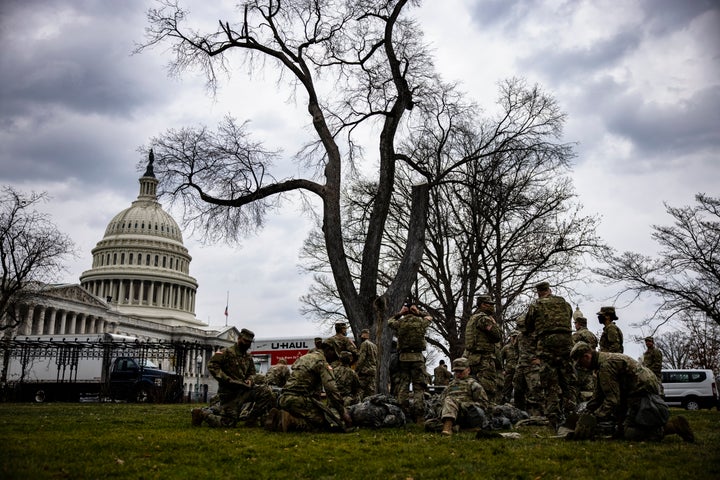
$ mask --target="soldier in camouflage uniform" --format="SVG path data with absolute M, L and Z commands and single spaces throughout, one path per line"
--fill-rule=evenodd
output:
M 663 358 L 662 353 L 659 349 L 655 348 L 653 336 L 649 336 L 644 339 L 646 347 L 646 351 L 644 353 L 642 362 L 644 366 L 651 370 L 657 378 L 659 383 L 662 385 L 662 366 Z
M 586 401 L 591 397 L 594 390 L 595 382 L 594 374 L 590 371 L 576 366 L 576 371 L 578 391 L 578 401 Z M 581 341 L 587 343 L 594 351 L 597 347 L 598 339 L 592 332 L 587 329 L 587 319 L 582 316 L 575 316 L 574 323 L 575 331 L 572 336 L 573 345 Z
M 601 424 L 615 426 L 614 437 L 632 440 L 661 440 L 665 435 L 678 434 L 687 442 L 694 442 L 694 435 L 686 419 L 681 416 L 669 418 L 669 409 L 660 395 L 660 382 L 651 371 L 627 355 L 617 353 L 597 352 L 584 342 L 577 342 L 571 352 L 571 357 L 580 367 L 597 372 L 597 381 L 595 391 L 587 406 L 588 414 L 583 414 L 586 421 L 589 415 L 592 422 L 577 422 L 584 427 Z
M 360 402 L 360 381 L 356 372 L 350 366 L 352 359 L 352 353 L 343 351 L 340 357 L 340 366 L 333 368 L 333 372 L 339 392 L 343 398 L 343 402 L 346 407 Z
M 452 373 L 448 370 L 444 360 L 440 360 L 438 367 L 434 368 L 433 383 L 436 386 L 447 386 L 452 379 Z
M 343 404 L 343 400 L 336 383 L 332 368 L 328 362 L 336 360 L 335 350 L 328 338 L 321 342 L 320 350 L 316 350 L 301 357 L 294 363 L 291 375 L 283 390 L 278 402 L 282 412 L 272 411 L 273 420 L 269 426 L 273 429 L 285 431 L 294 430 L 309 430 L 346 431 L 351 425 L 351 419 Z M 323 389 L 327 399 L 327 404 L 322 399 Z
M 266 380 L 268 385 L 280 388 L 284 387 L 290 375 L 290 369 L 287 365 L 287 361 L 283 358 L 281 358 L 276 365 L 272 366 L 268 371 L 266 375 Z
M 570 352 L 573 347 L 571 329 L 572 307 L 561 297 L 553 295 L 548 282 L 541 282 L 535 286 L 539 298 L 529 306 L 525 320 L 525 327 L 528 332 L 534 332 L 536 336 L 535 357 L 532 362 L 540 365 L 540 374 L 544 398 L 543 405 L 543 412 L 550 422 L 556 428 L 563 423 L 566 415 L 575 410 L 577 398 L 577 382 L 574 368 L 570 360 Z
M 486 411 L 490 406 L 490 402 L 481 384 L 471 376 L 471 369 L 468 360 L 463 357 L 453 360 L 452 367 L 455 377 L 448 385 L 441 395 L 442 409 L 441 418 L 443 422 L 442 434 L 448 436 L 452 435 L 454 423 L 461 427 L 467 426 L 464 421 L 469 409 L 476 406 Z
M 619 353 L 623 353 L 624 349 L 623 344 L 623 335 L 621 331 L 613 321 L 618 319 L 614 307 L 606 306 L 601 308 L 599 312 L 597 312 L 598 321 L 604 326 L 599 342 L 600 352 Z
M 377 372 L 378 354 L 377 347 L 370 339 L 370 331 L 364 328 L 361 333 L 361 343 L 358 352 L 358 359 L 355 368 L 360 381 L 361 399 L 374 395 L 376 392 L 377 378 Z
M 521 410 L 527 411 L 532 416 L 538 416 L 542 415 L 542 390 L 540 376 L 540 365 L 532 361 L 536 357 L 535 350 L 536 341 L 534 332 L 528 332 L 525 327 L 525 315 L 522 315 L 516 319 L 516 327 L 520 333 L 517 338 L 518 356 L 517 364 L 513 381 L 513 393 L 514 405 Z
M 496 365 L 496 346 L 502 339 L 502 333 L 493 316 L 494 312 L 494 304 L 490 295 L 479 295 L 477 300 L 478 310 L 469 318 L 465 331 L 465 350 L 462 356 L 470 362 L 471 373 L 480 383 L 491 401 L 496 402 L 499 398 L 497 383 L 498 375 Z
M 512 331 L 507 342 L 503 347 L 500 354 L 503 367 L 503 381 L 501 403 L 511 403 L 513 396 L 513 387 L 514 377 L 517 366 L 518 358 L 519 354 L 517 342 L 519 331 Z
M 352 365 L 358 360 L 358 350 L 355 344 L 347 335 L 348 325 L 344 322 L 337 322 L 335 325 L 335 335 L 331 337 L 332 341 L 330 343 L 334 345 L 338 359 L 332 363 L 333 369 L 340 364 L 339 360 L 341 352 L 346 351 L 352 353 Z
M 253 404 L 252 408 L 244 410 L 246 426 L 256 425 L 261 417 L 268 412 L 274 402 L 274 398 L 271 390 L 267 385 L 255 383 L 256 371 L 252 356 L 247 352 L 254 338 L 254 333 L 246 329 L 241 329 L 237 344 L 213 355 L 208 364 L 208 370 L 218 382 L 218 403 L 212 406 L 201 409 L 197 408 L 192 410 L 192 424 L 199 427 L 204 420 L 210 427 L 234 427 L 240 419 L 240 414 L 244 404 Z
M 412 418 L 419 424 L 424 422 L 424 393 L 427 389 L 425 363 L 423 353 L 426 348 L 425 336 L 432 317 L 421 313 L 415 304 L 409 300 L 398 313 L 388 320 L 388 326 L 396 332 L 398 348 L 398 400 L 405 413 Z M 413 402 L 411 407 L 409 397 L 411 384 L 412 384 Z

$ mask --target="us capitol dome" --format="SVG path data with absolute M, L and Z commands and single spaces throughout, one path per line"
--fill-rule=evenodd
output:
M 183 243 L 182 233 L 177 223 L 162 207 L 156 198 L 158 181 L 153 172 L 154 152 L 150 151 L 147 169 L 139 180 L 140 190 L 137 199 L 126 209 L 117 214 L 108 224 L 104 236 L 92 251 L 93 260 L 91 269 L 82 273 L 80 277 L 81 286 L 91 293 L 105 300 L 120 313 L 156 321 L 169 326 L 196 326 L 205 325 L 195 317 L 197 282 L 189 273 L 191 257 Z

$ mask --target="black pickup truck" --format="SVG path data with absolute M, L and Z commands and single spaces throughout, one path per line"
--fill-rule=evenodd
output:
M 105 401 L 152 402 L 174 403 L 182 400 L 183 390 L 183 379 L 181 375 L 162 370 L 149 360 L 142 361 L 131 357 L 120 357 L 113 360 L 104 380 L 83 380 L 79 379 L 50 381 L 46 380 L 25 380 L 14 384 L 14 397 L 21 401 L 32 401 L 40 403 L 47 401 Z

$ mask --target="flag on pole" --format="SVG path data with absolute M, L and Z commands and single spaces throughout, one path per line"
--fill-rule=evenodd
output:
M 227 318 L 228 314 L 228 307 L 227 304 L 224 312 L 224 314 Z

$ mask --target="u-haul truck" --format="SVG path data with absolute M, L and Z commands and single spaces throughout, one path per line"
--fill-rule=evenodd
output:
M 250 348 L 250 352 L 255 361 L 256 369 L 259 373 L 266 373 L 269 368 L 277 363 L 281 358 L 286 360 L 288 365 L 292 365 L 295 361 L 314 347 L 314 337 L 284 337 L 286 338 L 264 339 L 255 339 Z

